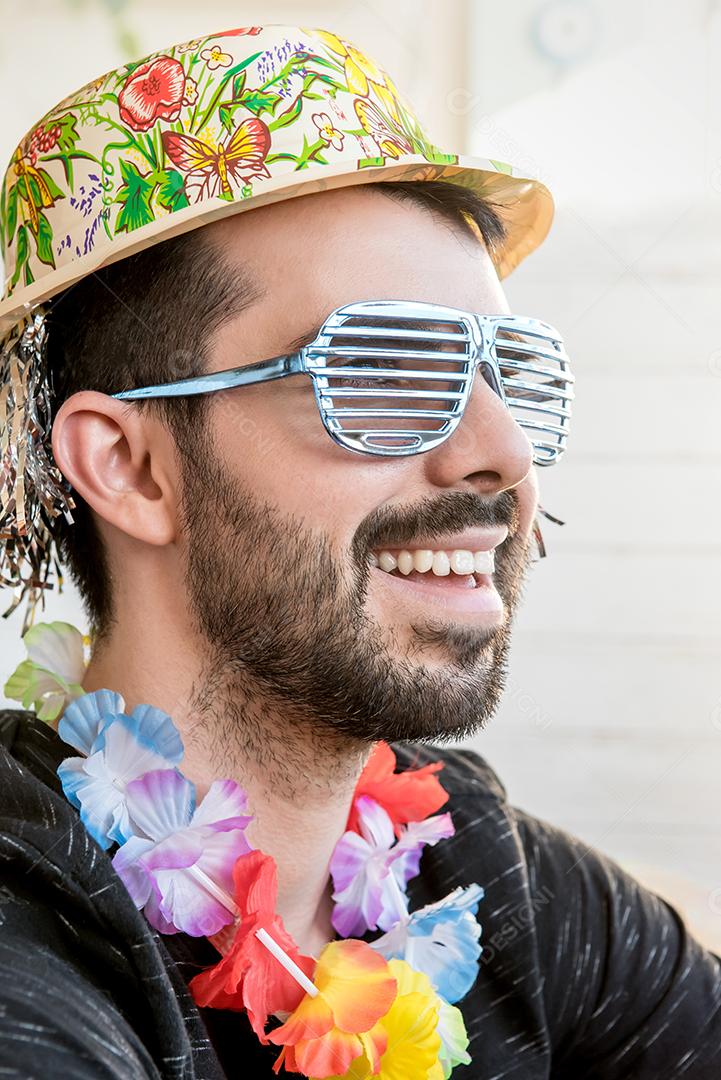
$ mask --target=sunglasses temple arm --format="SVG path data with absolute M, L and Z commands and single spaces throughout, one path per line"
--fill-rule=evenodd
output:
M 187 379 L 124 391 L 111 395 L 114 398 L 122 400 L 137 400 L 199 395 L 246 385 L 268 381 L 305 371 L 304 357 L 302 351 L 255 364 L 229 370 L 216 372 Z

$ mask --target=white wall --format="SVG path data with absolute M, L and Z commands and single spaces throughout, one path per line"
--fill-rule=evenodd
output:
M 562 328 L 576 362 L 578 385 L 575 431 L 566 460 L 541 474 L 544 503 L 568 525 L 544 528 L 551 557 L 534 572 L 516 634 L 509 694 L 490 728 L 472 741 L 499 771 L 516 802 L 596 843 L 678 901 L 703 937 L 721 950 L 721 826 L 717 775 L 721 762 L 721 687 L 719 683 L 721 544 L 719 417 L 721 413 L 721 138 L 721 19 L 713 0 L 672 0 L 661 5 L 641 0 L 514 0 L 514 4 L 432 0 L 247 4 L 210 0 L 203 5 L 166 1 L 128 5 L 127 19 L 144 52 L 216 27 L 284 20 L 330 26 L 376 54 L 429 117 L 432 134 L 446 145 L 532 165 L 553 188 L 560 206 L 551 239 L 507 284 L 516 311 L 540 316 Z M 5 33 L 0 44 L 0 156 L 5 160 L 21 133 L 53 102 L 122 59 L 100 1 L 74 5 L 50 0 L 21 9 L 7 0 L 0 7 Z M 22 655 L 15 622 L 0 625 L 2 669 L 9 672 Z M 50 602 L 47 617 L 80 620 L 77 598 L 71 592 Z
M 564 463 L 541 474 L 542 502 L 568 525 L 544 529 L 551 555 L 536 571 L 515 639 L 510 692 L 491 728 L 474 741 L 504 776 L 514 800 L 607 851 L 682 904 L 698 932 L 718 949 L 721 945 L 721 823 L 718 776 L 721 759 L 721 685 L 719 681 L 721 569 L 721 205 L 719 129 L 721 22 L 716 4 L 596 5 L 597 35 L 588 61 L 579 67 L 537 63 L 537 93 L 518 98 L 514 66 L 488 48 L 466 108 L 471 153 L 491 145 L 532 163 L 557 194 L 558 216 L 549 242 L 507 284 L 513 309 L 539 315 L 563 328 L 578 377 L 573 437 Z M 497 18 L 517 21 L 536 4 L 504 6 Z M 494 95 L 499 107 L 491 114 L 484 102 Z M 518 24 L 513 49 L 523 55 Z

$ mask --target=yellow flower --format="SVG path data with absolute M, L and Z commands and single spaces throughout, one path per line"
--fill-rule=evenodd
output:
M 350 43 L 344 41 L 331 32 L 316 29 L 317 34 L 329 48 L 344 60 L 344 73 L 349 91 L 362 97 L 368 97 L 370 87 L 372 87 L 376 95 L 391 114 L 398 118 L 398 109 L 397 105 L 398 91 L 391 78 L 374 63 L 371 59 Z
M 409 1080 L 443 1080 L 444 1072 L 440 1061 L 441 1039 L 437 1030 L 439 1017 L 440 1001 L 427 976 L 413 969 L 404 960 L 394 959 L 387 964 L 398 985 L 397 995 L 390 1009 L 368 1034 L 377 1039 L 380 1028 L 387 1037 L 386 1048 L 380 1059 L 380 1070 L 374 1073 L 372 1063 L 365 1054 L 354 1060 L 346 1072 L 328 1080 Z

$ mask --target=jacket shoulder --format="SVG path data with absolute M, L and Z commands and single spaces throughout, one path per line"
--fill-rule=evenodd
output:
M 507 796 L 506 788 L 496 773 L 486 760 L 474 750 L 462 747 L 452 748 L 414 743 L 394 743 L 393 748 L 400 768 L 404 770 L 416 769 L 435 762 L 441 762 L 443 767 L 439 774 L 439 780 L 446 791 L 452 796 L 468 796 L 485 799 L 491 799 L 505 803 Z
M 30 711 L 18 709 L 2 709 L 0 713 L 0 775 L 8 776 L 9 771 L 15 773 L 20 768 L 23 774 L 21 783 L 27 784 L 36 781 L 61 795 L 61 787 L 56 771 L 58 766 L 72 751 L 60 738 L 56 731 Z

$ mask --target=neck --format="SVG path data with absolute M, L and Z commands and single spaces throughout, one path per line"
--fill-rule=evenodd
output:
M 137 634 L 136 627 L 150 625 L 146 621 L 121 620 L 93 655 L 82 687 L 88 692 L 107 687 L 123 695 L 128 710 L 141 703 L 151 703 L 167 712 L 177 726 L 186 749 L 180 769 L 196 786 L 199 800 L 215 779 L 232 778 L 246 791 L 253 820 L 246 833 L 251 844 L 275 858 L 278 875 L 277 912 L 303 952 L 317 956 L 322 946 L 334 937 L 330 919 L 332 909 L 329 864 L 335 845 L 343 834 L 355 786 L 368 752 L 366 747 L 333 737 L 332 731 L 320 733 L 294 707 L 265 699 L 250 685 L 241 665 L 221 665 L 209 662 L 192 631 Z

